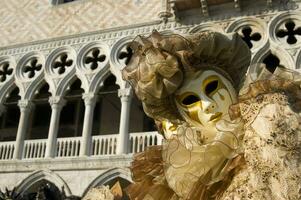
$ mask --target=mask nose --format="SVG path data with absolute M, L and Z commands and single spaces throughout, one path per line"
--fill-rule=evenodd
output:
M 205 101 L 203 103 L 202 101 L 203 110 L 206 114 L 213 113 L 214 113 L 215 110 L 217 106 L 215 102 Z

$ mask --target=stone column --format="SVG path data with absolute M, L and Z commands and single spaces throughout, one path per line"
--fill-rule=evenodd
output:
M 13 156 L 14 159 L 21 159 L 22 157 L 23 150 L 25 137 L 27 132 L 29 123 L 31 110 L 33 106 L 32 102 L 31 102 L 28 100 L 19 100 L 18 105 L 20 109 L 20 115 L 18 129 L 16 139 L 15 148 Z
M 51 116 L 49 128 L 47 144 L 46 149 L 45 157 L 48 158 L 55 157 L 56 149 L 57 137 L 59 125 L 60 118 L 60 114 L 63 107 L 66 103 L 66 101 L 60 97 L 50 97 L 49 100 L 49 102 L 51 106 L 52 111 Z
M 92 137 L 91 135 L 93 123 L 94 108 L 95 108 L 96 101 L 97 99 L 95 94 L 91 93 L 87 93 L 82 95 L 85 103 L 85 110 L 83 127 L 81 143 L 80 150 L 80 156 L 89 156 L 91 152 Z
M 117 154 L 126 154 L 128 153 L 129 135 L 129 123 L 130 111 L 130 107 L 132 95 L 132 90 L 129 88 L 125 89 L 120 89 L 118 90 L 118 94 L 121 100 L 121 111 L 120 122 L 119 133 L 117 149 Z

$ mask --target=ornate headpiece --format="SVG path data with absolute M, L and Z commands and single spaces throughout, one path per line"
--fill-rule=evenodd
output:
M 134 39 L 130 46 L 134 53 L 128 65 L 123 69 L 122 73 L 125 80 L 129 81 L 134 89 L 137 96 L 142 102 L 146 114 L 156 120 L 161 121 L 167 119 L 175 123 L 179 123 L 182 119 L 178 112 L 174 101 L 173 94 L 182 84 L 185 73 L 197 71 L 205 69 L 217 69 L 225 73 L 225 77 L 232 81 L 234 88 L 238 91 L 247 71 L 248 67 L 250 63 L 251 55 L 249 48 L 237 34 L 225 35 L 215 32 L 203 32 L 185 37 L 176 34 L 165 36 L 155 31 L 148 37 L 139 36 Z

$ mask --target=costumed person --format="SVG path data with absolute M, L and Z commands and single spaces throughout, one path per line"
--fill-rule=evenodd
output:
M 241 178 L 236 179 L 243 173 L 250 175 L 256 173 L 250 170 L 249 157 L 245 156 L 245 149 L 252 148 L 252 144 L 246 142 L 245 133 L 250 124 L 244 114 L 251 115 L 241 107 L 242 103 L 248 104 L 253 98 L 257 98 L 257 94 L 245 84 L 255 80 L 250 76 L 246 76 L 247 71 L 250 63 L 251 55 L 249 48 L 237 34 L 224 35 L 216 32 L 204 32 L 184 37 L 179 35 L 162 36 L 157 32 L 153 32 L 150 37 L 139 36 L 132 42 L 131 47 L 134 53 L 129 63 L 123 71 L 123 76 L 133 87 L 137 96 L 141 100 L 145 113 L 154 119 L 160 131 L 166 139 L 163 145 L 150 147 L 146 151 L 136 155 L 131 167 L 134 183 L 128 189 L 129 198 L 137 200 L 178 200 L 243 199 L 241 195 L 231 196 L 236 187 L 242 183 Z M 242 97 L 238 97 L 241 92 L 245 92 Z M 268 93 L 274 90 L 264 90 Z M 249 177 L 245 177 L 245 184 Z M 256 131 L 252 134 L 257 135 Z M 248 143 L 249 147 L 245 147 Z

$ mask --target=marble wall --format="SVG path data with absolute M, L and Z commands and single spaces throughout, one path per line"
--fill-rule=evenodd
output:
M 0 47 L 8 46 L 59 37 L 85 33 L 90 32 L 136 24 L 157 20 L 161 7 L 161 0 L 77 0 L 74 2 L 57 5 L 52 5 L 49 0 L 0 0 Z

